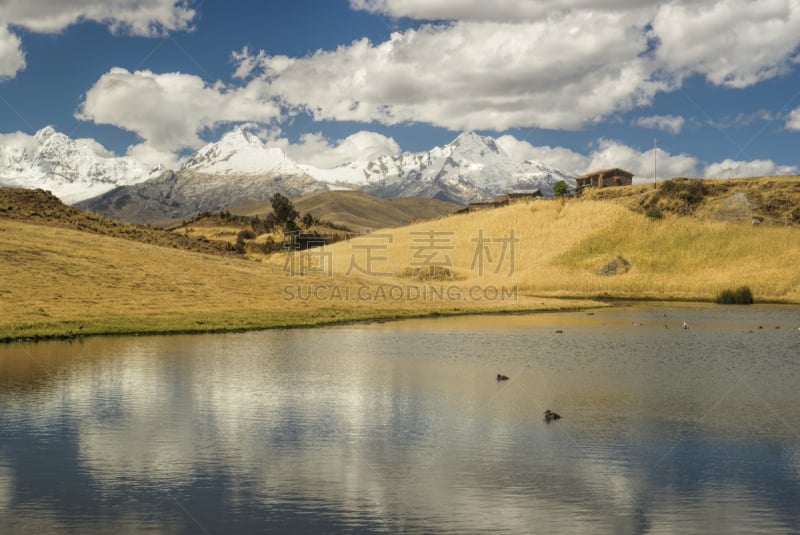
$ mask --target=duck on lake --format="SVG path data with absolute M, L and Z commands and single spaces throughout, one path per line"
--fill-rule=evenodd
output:
M 558 413 L 553 412 L 549 409 L 547 409 L 544 413 L 544 417 L 545 421 L 549 423 L 550 422 L 561 418 L 561 417 Z
M 497 381 L 504 381 L 509 379 L 509 377 L 503 374 L 498 373 L 497 376 Z

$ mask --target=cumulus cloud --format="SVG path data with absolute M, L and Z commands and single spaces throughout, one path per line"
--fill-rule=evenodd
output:
M 678 1 L 667 4 L 650 0 L 522 0 L 490 2 L 475 0 L 350 0 L 351 8 L 400 17 L 446 21 L 393 33 L 388 40 L 376 44 L 365 39 L 302 57 L 275 56 L 245 48 L 232 54 L 236 79 L 262 78 L 271 93 L 289 108 L 306 111 L 318 120 L 376 121 L 390 125 L 417 121 L 456 130 L 503 130 L 516 127 L 579 129 L 602 120 L 615 113 L 649 105 L 657 92 L 674 90 L 685 76 L 699 73 L 718 86 L 745 87 L 784 72 L 793 61 L 800 41 L 800 0 L 722 0 Z M 664 117 L 643 120 L 642 125 L 678 133 L 683 126 L 682 118 Z
M 285 138 L 280 138 L 269 140 L 267 145 L 281 147 L 287 155 L 299 163 L 311 165 L 324 169 L 329 169 L 353 161 L 364 161 L 371 160 L 383 155 L 396 155 L 401 153 L 400 147 L 394 139 L 374 132 L 360 131 L 339 140 L 333 141 L 318 133 L 303 134 L 296 143 L 291 143 Z
M 655 116 L 639 117 L 632 124 L 645 128 L 661 130 L 674 134 L 680 133 L 685 123 L 685 118 L 678 116 L 671 116 L 653 115 Z
M 774 162 L 769 160 L 739 161 L 726 159 L 721 162 L 708 165 L 705 171 L 706 178 L 740 178 L 758 176 L 769 176 L 791 174 L 796 174 L 798 170 L 797 166 L 789 166 L 779 165 Z
M 518 162 L 529 160 L 541 162 L 545 164 L 577 175 L 585 173 L 589 162 L 588 157 L 564 147 L 536 146 L 524 140 L 519 140 L 511 135 L 505 135 L 496 139 L 497 143 L 509 157 Z
M 174 160 L 175 152 L 188 148 L 196 148 L 204 144 L 199 134 L 202 130 L 226 123 L 249 121 L 268 122 L 280 116 L 280 107 L 263 95 L 259 83 L 237 88 L 229 88 L 220 83 L 209 85 L 197 76 L 178 73 L 157 74 L 148 70 L 132 72 L 122 68 L 114 68 L 101 77 L 88 92 L 76 116 L 80 119 L 111 125 L 136 133 L 143 139 L 142 144 L 129 149 L 129 154 L 142 158 L 149 164 L 164 163 L 164 159 Z
M 596 122 L 611 113 L 647 104 L 663 84 L 652 79 L 650 61 L 639 53 L 647 46 L 645 35 L 628 25 L 623 14 L 605 14 L 586 11 L 555 16 L 545 21 L 520 24 L 493 22 L 458 22 L 448 25 L 431 25 L 392 34 L 386 42 L 375 44 L 363 39 L 330 51 L 321 51 L 303 58 L 237 53 L 239 77 L 251 74 L 257 65 L 272 94 L 288 106 L 308 111 L 318 120 L 378 121 L 385 124 L 424 122 L 456 130 L 490 129 L 500 131 L 512 127 L 577 128 Z
M 20 38 L 9 30 L 9 24 L 36 33 L 57 33 L 74 24 L 85 21 L 93 21 L 107 26 L 114 33 L 151 37 L 165 35 L 171 31 L 190 30 L 197 14 L 190 0 L 117 0 L 110 2 L 103 0 L 83 0 L 75 1 L 53 0 L 0 1 L 0 80 L 13 77 L 26 67 L 25 56 Z
M 467 0 L 456 2 L 449 0 L 350 0 L 351 7 L 373 13 L 423 20 L 464 21 L 480 22 L 491 21 L 515 22 L 524 24 L 545 22 L 564 14 L 596 13 L 604 16 L 625 15 L 624 22 L 646 34 L 653 45 L 658 64 L 670 76 L 682 77 L 699 72 L 714 84 L 734 87 L 745 87 L 785 72 L 797 58 L 796 51 L 800 41 L 800 0 L 677 0 L 667 3 L 654 0 L 501 0 L 494 2 Z M 600 28 L 584 28 L 581 34 L 590 35 Z M 641 53 L 654 52 L 643 46 Z
M 15 147 L 22 151 L 32 151 L 36 149 L 39 143 L 34 136 L 18 130 L 17 132 L 5 133 L 0 134 L 0 146 Z
M 552 14 L 569 10 L 588 9 L 605 11 L 612 10 L 633 10 L 638 7 L 658 4 L 652 0 L 498 0 L 488 2 L 481 0 L 463 0 L 456 2 L 449 0 L 349 0 L 352 8 L 378 14 L 424 20 L 484 20 L 505 21 L 538 20 L 546 18 Z
M 790 113 L 786 121 L 785 127 L 790 130 L 800 130 L 800 106 Z
M 0 2 L 0 20 L 39 33 L 52 33 L 59 32 L 71 25 L 83 21 L 92 21 L 106 25 L 114 32 L 143 36 L 156 36 L 171 31 L 189 30 L 197 14 L 189 0 L 116 0 L 112 2 L 105 0 L 86 0 L 74 1 L 52 0 L 27 0 L 20 1 Z
M 739 88 L 745 87 L 786 72 L 790 67 L 800 43 L 800 0 L 720 0 L 713 3 L 670 3 L 660 6 L 652 24 L 652 36 L 660 42 L 656 50 L 656 59 L 668 70 L 679 75 L 701 73 L 713 84 Z
M 21 70 L 25 68 L 26 64 L 25 57 L 19 37 L 13 33 L 9 31 L 8 27 L 0 24 L 0 80 L 7 78 L 12 78 Z
M 614 140 L 602 139 L 595 144 L 589 154 L 584 155 L 563 147 L 535 146 L 525 141 L 518 140 L 511 135 L 499 137 L 498 143 L 509 156 L 519 161 L 530 159 L 540 161 L 546 164 L 578 175 L 600 169 L 620 167 L 630 171 L 641 180 L 652 179 L 654 158 L 653 149 L 644 152 Z M 697 176 L 700 163 L 697 158 L 686 154 L 673 155 L 661 149 L 656 150 L 658 178 L 681 176 Z
M 619 167 L 632 171 L 641 181 L 653 178 L 654 156 L 653 149 L 643 152 L 614 140 L 600 139 L 590 156 L 589 170 Z M 655 156 L 658 179 L 677 177 L 690 177 L 697 176 L 699 163 L 698 159 L 692 156 L 683 154 L 673 155 L 658 147 Z

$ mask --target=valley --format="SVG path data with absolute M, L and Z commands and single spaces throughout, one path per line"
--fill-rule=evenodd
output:
M 579 198 L 529 200 L 482 212 L 448 215 L 380 229 L 360 237 L 306 252 L 242 255 L 189 235 L 122 223 L 67 207 L 43 192 L 5 190 L 0 207 L 0 282 L 3 307 L 0 337 L 6 341 L 32 337 L 62 337 L 84 324 L 81 334 L 224 331 L 430 315 L 569 309 L 602 306 L 621 300 L 713 301 L 720 292 L 747 284 L 758 303 L 800 303 L 798 228 L 795 218 L 800 204 L 800 183 L 795 176 L 730 181 L 667 181 L 654 190 L 638 185 L 594 191 Z M 362 194 L 347 193 L 370 221 L 386 208 L 380 201 L 360 203 Z M 740 198 L 748 199 L 748 210 L 733 218 L 724 207 Z M 296 201 L 298 205 L 339 206 L 314 196 Z M 704 195 L 685 197 L 690 184 L 700 184 Z M 625 269 L 608 270 L 613 261 Z M 661 217 L 652 217 L 651 209 L 659 210 Z

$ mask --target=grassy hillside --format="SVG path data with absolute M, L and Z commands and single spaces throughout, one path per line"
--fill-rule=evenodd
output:
M 244 329 L 414 315 L 569 308 L 598 305 L 591 298 L 712 300 L 723 290 L 749 285 L 757 302 L 800 302 L 800 228 L 788 217 L 799 208 L 792 181 L 765 179 L 741 185 L 755 191 L 725 190 L 719 195 L 707 192 L 686 211 L 665 190 L 656 202 L 663 215 L 659 220 L 645 215 L 648 198 L 640 186 L 603 191 L 578 199 L 533 201 L 391 229 L 292 256 L 281 253 L 257 262 L 134 241 L 126 234 L 106 235 L 39 218 L 28 223 L 8 214 L 19 210 L 0 203 L 0 335 L 0 339 L 85 333 L 194 331 Z M 747 201 L 750 210 L 764 215 L 764 223 L 753 225 L 750 218 L 712 217 L 731 195 Z M 780 182 L 774 196 L 767 185 Z M 750 201 L 750 193 L 762 200 Z
M 800 225 L 800 176 L 781 176 L 743 179 L 715 180 L 702 180 L 680 178 L 658 183 L 655 189 L 652 184 L 614 188 L 586 189 L 583 198 L 590 200 L 610 200 L 642 214 L 649 209 L 655 209 L 661 212 L 679 215 L 690 215 L 696 218 L 706 220 L 738 221 L 750 223 L 753 219 L 774 225 Z
M 309 212 L 318 219 L 344 226 L 357 232 L 371 231 L 376 229 L 402 226 L 421 219 L 431 219 L 450 214 L 461 208 L 461 206 L 434 199 L 412 198 L 380 199 L 358 191 L 334 191 L 318 193 L 293 199 L 293 203 L 301 216 Z M 262 216 L 272 210 L 269 202 L 231 208 L 232 213 L 251 216 L 256 215 Z
M 749 217 L 744 221 L 678 216 L 665 210 L 661 219 L 652 219 L 644 215 L 644 209 L 630 210 L 622 196 L 615 201 L 594 200 L 589 196 L 581 199 L 558 200 L 540 200 L 482 212 L 458 215 L 434 222 L 427 222 L 388 231 L 392 241 L 374 252 L 386 258 L 380 268 L 397 276 L 414 276 L 426 256 L 436 255 L 429 263 L 440 262 L 461 286 L 517 285 L 523 293 L 530 295 L 700 300 L 712 300 L 725 289 L 749 285 L 758 301 L 800 302 L 800 228 L 792 225 L 752 225 Z M 367 237 L 330 247 L 338 271 L 344 272 L 353 259 L 367 261 L 363 249 L 377 242 Z M 496 274 L 495 269 L 502 251 L 502 240 L 511 237 L 511 231 L 517 240 L 513 270 L 506 264 Z M 476 262 L 481 231 L 483 235 L 484 270 L 481 276 Z M 700 214 L 723 198 L 707 196 L 696 209 Z M 627 194 L 636 197 L 635 185 Z M 430 232 L 439 243 L 431 242 Z
M 512 302 L 479 303 L 457 299 L 440 299 L 420 307 L 418 303 L 381 298 L 356 301 L 357 290 L 366 286 L 376 288 L 375 282 L 354 274 L 309 273 L 299 276 L 286 274 L 282 257 L 266 263 L 168 248 L 76 230 L 0 218 L 0 340 L 8 341 L 30 337 L 58 337 L 105 333 L 199 332 L 311 325 L 376 318 L 412 317 L 431 313 L 454 314 L 483 311 L 549 310 L 587 306 L 576 301 L 522 298 Z M 353 299 L 338 298 L 307 299 L 309 290 L 328 287 L 352 295 Z
M 172 248 L 184 249 L 208 254 L 227 255 L 233 254 L 221 243 L 210 243 L 202 240 L 192 239 L 185 235 L 161 230 L 142 225 L 124 223 L 66 205 L 49 192 L 41 190 L 31 190 L 16 188 L 0 187 L 0 219 L 13 220 L 60 228 L 77 230 L 98 235 L 116 237 L 138 242 Z

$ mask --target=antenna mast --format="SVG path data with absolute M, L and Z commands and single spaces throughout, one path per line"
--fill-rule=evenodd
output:
M 657 169 L 657 150 L 656 139 L 654 139 L 654 150 L 653 148 L 654 156 L 654 171 L 653 175 L 654 185 L 654 189 L 656 189 Z

